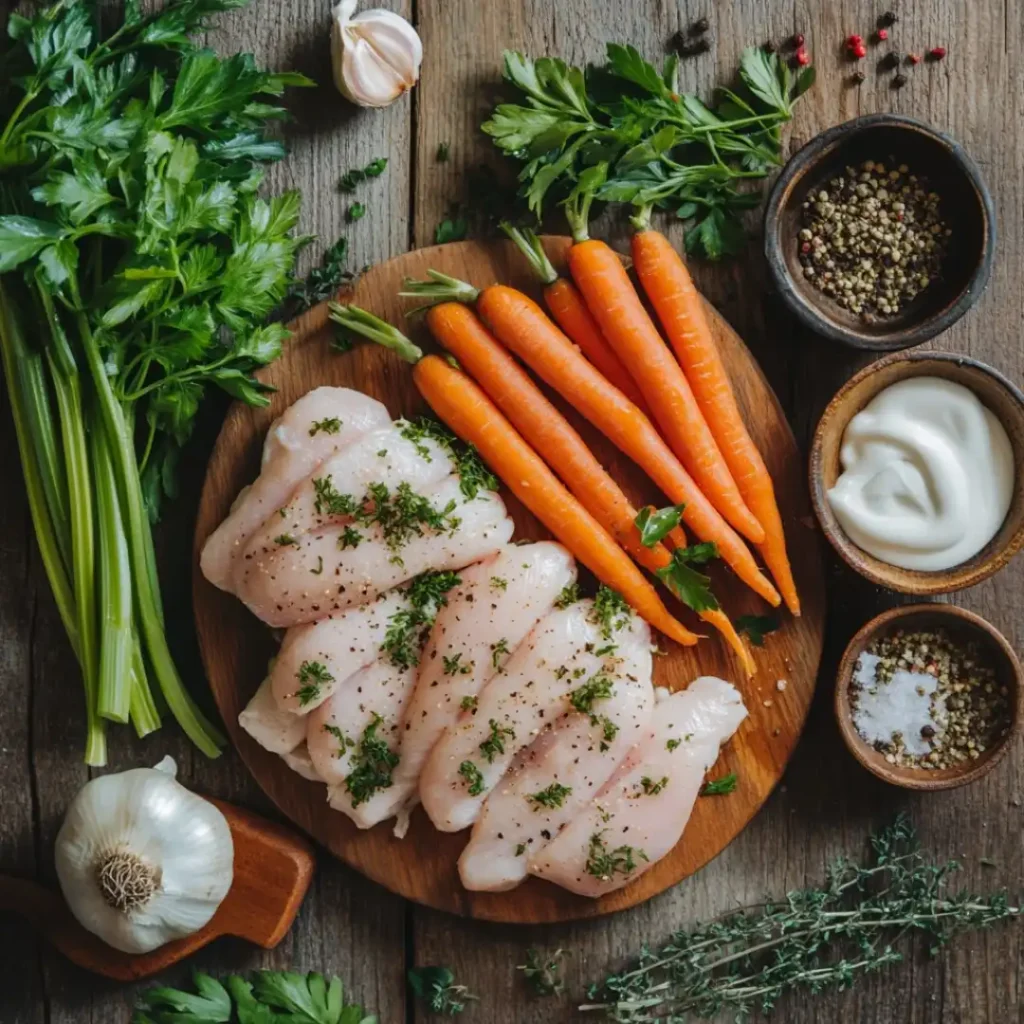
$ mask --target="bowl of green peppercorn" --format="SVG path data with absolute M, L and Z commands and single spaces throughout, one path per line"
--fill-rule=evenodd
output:
M 975 163 L 951 137 L 913 118 L 876 113 L 828 129 L 797 152 L 785 166 L 768 199 L 765 216 L 765 252 L 776 287 L 791 311 L 818 335 L 863 349 L 893 351 L 924 343 L 957 321 L 978 300 L 990 277 L 995 247 L 995 220 L 992 199 Z

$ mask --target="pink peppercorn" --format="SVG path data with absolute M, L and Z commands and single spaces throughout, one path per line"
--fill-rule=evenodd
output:
M 795 57 L 798 65 L 805 66 L 810 63 L 810 58 L 805 49 L 801 47 L 801 48 L 797 50 Z
M 888 30 L 884 28 L 877 29 L 876 36 L 877 40 L 882 41 L 887 40 L 889 35 Z
M 945 47 L 937 46 L 929 50 L 929 56 L 934 60 L 942 60 L 946 55 L 947 51 Z
M 863 59 L 867 53 L 865 45 L 863 43 L 859 43 L 850 49 L 852 54 L 856 59 Z
M 907 53 L 907 59 L 911 65 L 915 65 L 919 64 L 921 60 L 921 55 L 914 53 Z

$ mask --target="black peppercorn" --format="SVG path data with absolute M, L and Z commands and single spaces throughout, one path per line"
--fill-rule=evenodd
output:
M 776 52 L 776 47 L 775 43 L 769 40 L 763 44 L 762 48 L 766 53 L 771 54 Z
M 692 36 L 696 36 L 704 34 L 709 30 L 710 24 L 707 17 L 702 17 L 693 23 L 689 29 L 689 34 Z
M 858 71 L 851 76 L 851 82 L 856 85 L 861 85 L 865 81 L 866 77 L 863 71 Z
M 895 52 L 889 52 L 883 56 L 879 62 L 879 67 L 884 70 L 890 70 L 896 68 L 899 63 L 899 58 Z
M 933 726 L 926 724 L 921 728 L 920 733 L 921 736 L 926 739 L 934 738 L 936 731 Z
M 680 57 L 692 57 L 709 51 L 711 47 L 707 38 L 703 37 L 699 37 L 694 42 L 685 42 L 675 46 L 676 51 Z
M 878 18 L 877 24 L 881 28 L 888 28 L 895 24 L 898 20 L 898 16 L 893 11 L 887 11 Z
M 902 88 L 907 83 L 907 77 L 901 73 L 899 73 L 893 77 L 892 83 L 892 87 L 896 89 Z

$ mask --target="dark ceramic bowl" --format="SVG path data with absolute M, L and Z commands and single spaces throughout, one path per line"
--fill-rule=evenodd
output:
M 863 349 L 892 351 L 920 344 L 948 328 L 978 300 L 990 277 L 995 247 L 995 219 L 991 197 L 974 162 L 952 138 L 915 119 L 889 114 L 874 114 L 838 125 L 817 136 L 790 159 L 770 194 L 765 215 L 765 252 L 775 284 L 787 305 L 804 324 L 823 337 Z M 940 212 L 952 232 L 940 277 L 897 315 L 869 322 L 844 308 L 816 288 L 804 276 L 798 252 L 802 202 L 847 167 L 867 160 L 880 160 L 888 166 L 906 164 L 912 173 L 926 174 L 931 188 L 941 196 Z
M 836 393 L 819 420 L 812 442 L 809 460 L 809 486 L 814 510 L 823 533 L 846 564 L 869 580 L 892 591 L 923 596 L 946 594 L 973 586 L 1002 569 L 1024 544 L 1024 393 L 995 368 L 967 356 L 929 351 L 885 356 L 855 375 Z M 1012 445 L 1016 484 L 1007 517 L 993 539 L 972 558 L 948 569 L 927 572 L 900 568 L 879 560 L 854 544 L 844 532 L 826 496 L 841 474 L 840 450 L 849 421 L 886 387 L 916 375 L 944 378 L 969 388 L 1002 423 Z
M 951 605 L 923 604 L 889 610 L 868 622 L 851 640 L 840 663 L 834 698 L 834 708 L 841 734 L 850 751 L 860 764 L 881 779 L 893 785 L 915 790 L 932 791 L 954 788 L 977 780 L 993 769 L 1006 753 L 1019 733 L 1024 712 L 1024 687 L 1020 662 L 1006 638 L 992 625 L 976 614 Z M 956 641 L 978 644 L 982 656 L 995 672 L 998 683 L 1008 688 L 1010 713 L 1005 733 L 980 757 L 946 769 L 927 769 L 891 765 L 882 753 L 860 736 L 854 724 L 850 698 L 851 684 L 858 658 L 876 640 L 902 629 L 910 631 L 943 629 Z

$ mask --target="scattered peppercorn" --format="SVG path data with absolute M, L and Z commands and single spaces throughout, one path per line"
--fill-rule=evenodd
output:
M 896 89 L 900 89 L 904 87 L 909 79 L 902 73 L 897 73 L 892 80 L 892 88 Z
M 846 43 L 849 48 L 854 48 L 859 44 L 863 43 L 863 37 L 858 34 L 852 34 L 847 38 Z
M 890 51 L 882 57 L 879 63 L 879 67 L 883 70 L 891 70 L 898 67 L 899 59 L 896 53 Z
M 865 58 L 867 51 L 865 46 L 863 43 L 859 43 L 852 48 L 850 52 L 855 59 L 859 60 Z
M 892 11 L 885 11 L 879 18 L 877 23 L 880 28 L 888 28 L 893 26 L 898 20 L 897 15 Z
M 790 38 L 789 43 L 790 46 L 795 49 L 799 49 L 803 47 L 805 43 L 805 39 L 804 35 L 800 33 L 796 33 Z
M 809 195 L 802 205 L 802 226 L 797 241 L 804 277 L 829 298 L 866 320 L 896 315 L 939 276 L 950 231 L 940 218 L 938 194 L 930 190 L 925 178 L 910 173 L 907 165 L 891 166 L 868 159 L 857 167 L 851 166 Z
M 976 760 L 1006 733 L 1010 723 L 1010 704 L 1007 686 L 1000 684 L 975 643 L 958 644 L 943 630 L 913 633 L 900 630 L 871 644 L 858 661 L 850 691 L 854 720 L 860 732 L 864 723 L 857 709 L 864 713 L 866 704 L 872 702 L 890 726 L 901 713 L 885 700 L 889 686 L 910 686 L 903 696 L 917 695 L 925 722 L 911 721 L 914 711 L 906 715 L 905 726 L 910 735 L 894 729 L 889 740 L 870 739 L 890 764 L 931 770 L 953 767 L 964 762 Z M 920 677 L 916 687 L 914 676 Z
M 852 75 L 850 80 L 852 84 L 856 85 L 860 85 L 865 81 L 866 77 L 863 71 L 857 71 Z
M 937 46 L 928 51 L 928 55 L 931 60 L 938 61 L 942 60 L 946 55 L 947 51 L 945 47 Z
M 710 27 L 709 19 L 706 17 L 702 17 L 691 25 L 688 31 L 691 36 L 697 36 L 706 33 Z
M 672 46 L 680 57 L 691 57 L 710 51 L 710 42 L 704 35 L 692 40 L 681 30 L 674 34 L 672 41 Z
M 907 54 L 907 62 L 911 65 L 915 65 L 919 64 L 921 60 L 921 56 L 916 53 L 911 52 Z
M 888 39 L 889 34 L 886 28 L 879 28 L 876 33 L 876 39 L 879 41 L 884 41 Z
M 806 50 L 802 47 L 795 53 L 795 61 L 800 66 L 807 66 L 810 62 L 810 58 Z

